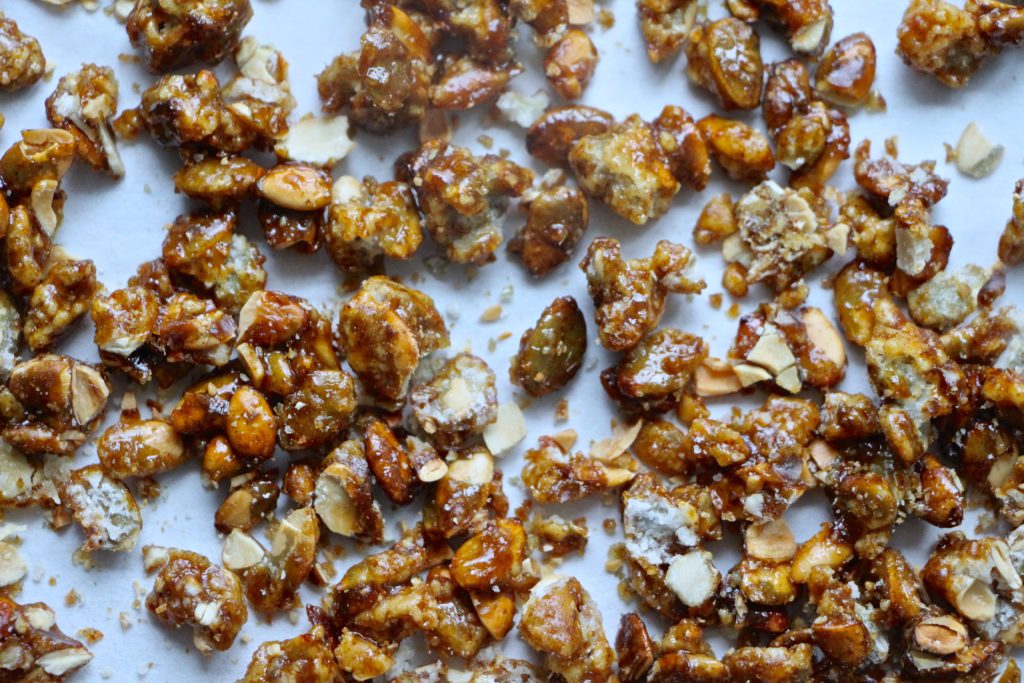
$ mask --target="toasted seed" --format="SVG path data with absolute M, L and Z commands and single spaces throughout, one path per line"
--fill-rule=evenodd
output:
M 574 298 L 569 296 L 556 299 L 541 315 L 535 327 L 527 330 L 521 338 L 519 352 L 514 358 L 510 370 L 511 381 L 536 398 L 550 393 L 566 385 L 575 375 L 581 367 L 587 344 L 585 319 Z

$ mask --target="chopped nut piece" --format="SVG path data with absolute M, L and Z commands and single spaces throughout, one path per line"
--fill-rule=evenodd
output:
M 136 407 L 133 394 L 126 394 L 119 420 L 104 431 L 96 445 L 101 465 L 106 472 L 120 479 L 131 477 L 147 477 L 173 469 L 184 463 L 189 456 L 181 439 L 168 423 L 158 419 L 142 420 Z
M 665 582 L 686 606 L 695 607 L 702 605 L 712 598 L 717 590 L 721 580 L 720 575 L 713 565 L 711 553 L 701 550 L 696 550 L 674 557 L 671 561 L 665 575 Z
M 992 272 L 970 263 L 958 272 L 942 271 L 909 294 L 907 300 L 909 311 L 914 321 L 923 326 L 945 331 L 961 323 L 977 308 L 979 295 Z
M 67 172 L 76 154 L 76 139 L 70 132 L 57 128 L 50 129 L 32 129 L 22 131 L 20 140 L 7 149 L 0 160 L 0 174 L 13 192 L 29 194 L 35 189 L 36 185 L 43 181 L 59 182 Z M 12 208 L 11 220 L 13 224 L 14 217 Z
M 624 683 L 639 683 L 647 680 L 647 675 L 654 663 L 655 656 L 651 640 L 645 625 L 638 615 L 634 613 L 626 613 L 622 617 L 615 644 L 620 674 Z
M 692 116 L 679 106 L 667 105 L 651 124 L 658 144 L 666 156 L 670 170 L 677 180 L 697 191 L 704 190 L 711 175 L 710 155 L 705 142 Z
M 726 395 L 738 392 L 744 386 L 736 373 L 734 366 L 719 359 L 713 358 L 706 358 L 696 370 L 695 375 L 695 389 L 698 396 L 707 397 Z
M 142 518 L 137 504 L 128 488 L 122 483 L 106 474 L 99 465 L 91 465 L 71 473 L 70 479 L 63 489 L 63 496 L 76 521 L 82 526 L 87 538 L 82 548 L 87 552 L 98 550 L 125 551 L 134 547 L 142 527 Z
M 240 683 L 259 683 L 270 680 L 297 683 L 304 680 L 308 683 L 333 683 L 341 679 L 342 674 L 334 655 L 327 643 L 326 635 L 322 627 L 314 627 L 311 631 L 287 640 L 265 642 L 256 649 Z
M 628 350 L 618 364 L 606 370 L 600 378 L 607 393 L 629 412 L 656 413 L 674 409 L 691 388 L 696 370 L 707 355 L 707 345 L 700 337 L 672 329 L 660 329 L 648 335 L 636 346 Z
M 543 66 L 545 75 L 552 84 L 558 94 L 568 100 L 578 99 L 586 88 L 595 70 L 598 59 L 598 53 L 588 35 L 580 29 L 573 28 L 568 30 L 560 40 L 550 47 L 545 57 Z
M 274 469 L 262 472 L 254 473 L 245 481 L 237 486 L 232 480 L 232 491 L 219 507 L 215 515 L 214 524 L 218 531 L 225 533 L 235 530 L 246 532 L 271 515 L 276 509 L 280 488 L 276 481 L 277 473 Z
M 42 78 L 46 69 L 46 61 L 38 40 L 22 32 L 14 20 L 0 15 L 0 90 L 15 91 L 29 87 Z
M 202 653 L 209 655 L 215 650 L 223 651 L 230 647 L 248 616 L 239 581 L 234 574 L 212 563 L 205 557 L 193 552 L 150 545 L 143 548 L 144 567 L 148 573 L 158 572 L 152 590 L 146 598 L 146 607 L 159 621 L 176 628 L 186 623 L 193 627 L 195 647 Z
M 251 195 L 254 186 L 265 171 L 262 167 L 245 157 L 232 155 L 220 157 L 209 157 L 194 163 L 188 164 L 174 175 L 175 190 L 189 197 L 205 201 L 213 208 L 217 209 L 237 203 Z
M 428 103 L 433 59 L 430 43 L 418 21 L 397 7 L 382 5 L 371 12 L 369 26 L 360 41 L 360 52 L 339 55 L 317 78 L 318 90 L 326 111 L 335 112 L 347 107 L 354 125 L 375 132 L 386 132 L 422 120 Z
M 754 109 L 760 104 L 764 70 L 761 58 L 759 36 L 749 24 L 732 17 L 728 17 L 696 28 L 690 34 L 687 49 L 687 73 L 691 80 L 703 86 L 716 95 L 725 110 Z
M 589 135 L 578 140 L 569 152 L 568 160 L 576 175 L 582 190 L 590 196 L 601 199 L 614 211 L 634 224 L 641 225 L 658 218 L 667 211 L 672 199 L 680 188 L 655 137 L 653 129 L 636 114 L 604 133 Z
M 278 444 L 285 450 L 298 450 L 315 447 L 324 444 L 346 427 L 356 406 L 356 393 L 354 380 L 348 373 L 338 370 L 316 370 L 305 377 L 301 384 L 276 407 Z
M 645 335 L 656 327 L 663 311 L 668 292 L 694 294 L 704 290 L 705 281 L 691 279 L 690 270 L 694 262 L 693 254 L 686 248 L 663 240 L 659 242 L 651 258 L 622 260 L 618 241 L 608 238 L 598 238 L 592 242 L 579 267 L 587 274 L 588 288 L 597 309 L 595 316 L 601 344 L 611 350 L 621 351 L 634 347 Z
M 564 677 L 567 683 L 581 683 L 585 681 L 610 680 L 615 660 L 615 653 L 606 640 L 598 609 L 576 578 L 555 576 L 538 583 L 531 591 L 530 597 L 524 605 L 520 628 L 521 635 L 529 645 L 543 654 L 548 668 Z
M 924 618 L 920 621 L 914 629 L 914 642 L 921 650 L 942 656 L 955 653 L 966 647 L 968 642 L 968 635 L 966 627 L 956 618 L 945 615 Z
M 521 338 L 518 354 L 511 360 L 510 379 L 532 396 L 539 397 L 558 390 L 568 384 L 580 369 L 586 349 L 586 328 L 585 319 L 573 297 L 561 297 L 546 308 L 534 327 L 524 332 Z
M 426 433 L 437 443 L 444 446 L 456 445 L 474 434 L 482 433 L 487 426 L 496 420 L 497 406 L 494 373 L 482 359 L 469 354 L 459 354 L 450 360 L 427 382 L 414 387 L 409 393 L 409 399 L 417 420 Z
M 314 498 L 314 509 L 329 530 L 345 536 L 353 536 L 369 542 L 381 542 L 383 535 L 383 518 L 378 504 L 373 500 L 370 473 L 362 446 L 358 441 L 345 441 L 326 458 L 328 463 L 317 477 Z
M 144 0 L 136 3 L 127 20 L 126 28 L 133 47 L 142 51 L 147 68 L 154 73 L 165 72 L 199 62 L 211 64 L 220 63 L 238 45 L 242 32 L 253 15 L 249 0 L 229 0 L 225 1 L 195 0 L 182 4 L 167 5 L 157 0 Z
M 979 126 L 972 122 L 964 130 L 956 146 L 956 166 L 964 174 L 976 179 L 986 177 L 992 174 L 1001 162 L 1005 151 L 1002 145 L 994 144 L 982 134 Z
M 623 468 L 606 465 L 595 458 L 589 458 L 580 453 L 572 454 L 555 439 L 546 436 L 540 438 L 537 448 L 529 450 L 525 456 L 527 463 L 522 472 L 522 478 L 533 498 L 542 504 L 567 502 L 580 499 L 608 489 L 617 487 L 633 479 L 635 473 Z
M 934 174 L 934 162 L 926 161 L 916 165 L 905 164 L 890 156 L 870 160 L 871 142 L 866 140 L 859 144 L 855 152 L 855 162 L 854 173 L 858 184 L 873 195 L 885 201 L 891 206 L 896 207 L 908 200 L 919 200 L 926 208 L 935 205 L 946 195 L 949 181 Z
M 223 100 L 219 82 L 213 72 L 202 70 L 195 74 L 164 76 L 142 94 L 139 112 L 140 121 L 160 145 L 186 148 L 210 149 L 226 153 L 238 153 L 245 150 L 255 141 L 256 131 Z

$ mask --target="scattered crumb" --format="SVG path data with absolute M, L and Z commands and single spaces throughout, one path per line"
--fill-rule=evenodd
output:
M 895 135 L 885 139 L 884 146 L 887 154 L 894 158 L 898 158 L 899 154 L 898 147 L 898 136 Z
M 570 416 L 570 409 L 568 400 L 566 398 L 562 398 L 556 405 L 555 412 L 555 418 L 557 422 L 564 422 L 568 420 Z
M 713 309 L 718 310 L 721 308 L 723 301 L 723 294 L 719 293 L 709 295 L 709 302 Z
M 122 63 L 135 64 L 139 64 L 142 60 L 138 55 L 125 53 L 119 53 L 118 58 Z
M 483 147 L 488 150 L 492 148 L 494 141 L 492 137 L 488 135 L 482 134 L 477 138 L 478 143 Z
M 120 612 L 118 617 L 119 623 L 123 631 L 129 630 L 133 625 L 130 616 L 125 612 Z
M 91 645 L 96 643 L 103 639 L 104 635 L 100 630 L 88 627 L 77 630 L 77 635 Z
M 614 26 L 615 22 L 614 14 L 609 9 L 601 9 L 598 14 L 597 22 L 604 30 L 608 30 Z
M 480 322 L 494 322 L 500 319 L 502 315 L 503 309 L 499 303 L 485 308 L 480 317 Z
M 946 153 L 945 158 L 945 163 L 955 163 L 957 158 L 956 149 L 951 145 L 949 143 L 943 142 L 943 144 Z
M 610 534 L 614 534 L 617 528 L 617 521 L 613 518 L 607 518 L 603 520 L 602 526 L 606 533 Z
M 727 311 L 727 316 L 731 319 L 737 319 L 740 314 L 740 308 L 738 303 L 733 303 Z
M 71 607 L 81 604 L 82 600 L 81 596 L 73 587 L 65 596 L 64 601 L 66 606 Z

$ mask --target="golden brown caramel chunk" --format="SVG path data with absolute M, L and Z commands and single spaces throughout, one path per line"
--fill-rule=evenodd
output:
M 137 3 L 128 18 L 126 28 L 133 47 L 142 51 L 147 68 L 155 74 L 201 62 L 211 64 L 219 63 L 238 45 L 242 32 L 253 15 L 249 0 L 193 0 L 169 5 L 157 0 L 145 0 Z
M 397 283 L 385 277 L 375 276 L 364 281 L 359 291 L 342 310 L 339 329 L 344 346 L 348 353 L 348 362 L 370 392 L 381 399 L 396 401 L 405 398 L 412 375 L 423 356 L 448 345 L 449 337 L 443 320 L 429 297 L 421 292 Z
M 204 201 L 217 209 L 236 204 L 250 196 L 256 183 L 264 173 L 264 168 L 245 157 L 231 155 L 220 157 L 209 157 L 197 162 L 188 164 L 174 175 L 175 190 L 189 197 Z
M 986 58 L 999 48 L 988 43 L 982 35 L 975 15 L 943 0 L 911 0 L 898 29 L 898 53 L 905 63 L 919 71 L 934 75 L 941 83 L 954 88 L 964 87 Z
M 694 0 L 641 0 L 636 4 L 642 34 L 647 47 L 647 54 L 650 61 L 658 63 L 674 55 L 684 44 L 692 28 L 698 8 Z
M 836 104 L 849 107 L 864 105 L 871 93 L 875 78 L 876 58 L 875 45 L 866 33 L 855 33 L 836 42 L 823 56 L 817 68 L 815 79 L 815 89 L 823 97 Z
M 601 343 L 608 349 L 619 351 L 631 348 L 658 325 L 668 292 L 695 294 L 705 289 L 705 282 L 691 279 L 688 274 L 695 258 L 687 248 L 661 240 L 650 258 L 622 260 L 618 241 L 608 238 L 598 238 L 592 242 L 580 266 L 587 276 L 588 288 L 597 308 L 595 318 Z
M 478 434 L 497 418 L 497 404 L 494 373 L 484 360 L 470 354 L 462 353 L 450 359 L 429 381 L 412 388 L 408 395 L 417 421 L 430 438 L 439 445 L 447 447 L 458 444 L 473 435 Z
M 544 73 L 559 95 L 568 100 L 578 99 L 587 87 L 597 65 L 598 53 L 588 35 L 580 29 L 572 28 L 564 36 L 549 49 L 544 61 Z
M 310 496 L 317 514 L 329 530 L 340 535 L 354 537 L 367 542 L 379 543 L 383 537 L 383 518 L 379 506 L 373 498 L 371 474 L 363 444 L 356 440 L 349 440 L 342 443 L 327 456 L 324 467 L 314 481 L 302 486 Z M 297 472 L 290 481 L 286 478 L 285 487 L 290 496 L 299 503 L 303 496 L 297 494 Z M 390 480 L 394 465 L 390 462 L 381 467 L 378 459 L 378 468 L 372 471 L 386 482 Z
M 0 15 L 0 90 L 13 91 L 29 87 L 39 80 L 44 74 L 46 61 L 39 43 L 34 37 L 22 33 L 14 19 Z
M 493 155 L 477 157 L 464 148 L 453 146 L 438 140 L 425 142 L 416 152 L 400 158 L 397 163 L 399 179 L 410 184 L 415 191 L 418 205 L 424 216 L 425 227 L 435 241 L 445 248 L 448 257 L 452 262 L 482 265 L 494 260 L 494 252 L 501 243 L 500 220 L 507 208 L 509 198 L 521 196 L 533 182 L 533 172 L 512 162 Z
M 157 572 L 152 590 L 146 598 L 146 608 L 161 622 L 175 628 L 186 624 L 192 626 L 194 644 L 201 653 L 210 654 L 215 650 L 223 651 L 229 648 L 247 619 L 248 613 L 243 596 L 241 584 L 234 574 L 212 563 L 205 557 L 193 552 L 150 545 L 143 549 L 144 568 L 150 573 Z
M 65 675 L 71 675 L 89 663 L 93 656 L 82 643 L 64 634 L 56 625 L 56 615 L 50 607 L 43 603 L 33 603 L 19 604 L 6 595 L 0 594 L 0 634 L 2 634 L 5 656 L 3 669 L 12 681 L 38 681 L 42 683 L 53 681 L 63 681 Z
M 568 158 L 583 191 L 607 204 L 613 211 L 637 225 L 644 225 L 665 213 L 680 186 L 673 175 L 652 128 L 636 114 L 602 134 L 589 135 L 576 142 L 569 153 Z
M 56 89 L 46 101 L 47 117 L 52 125 L 70 131 L 76 138 L 78 155 L 95 169 L 104 171 L 115 177 L 123 176 L 125 170 L 115 143 L 111 122 L 117 112 L 118 96 L 118 84 L 113 72 L 109 67 L 86 64 L 79 71 L 71 73 L 61 78 Z
M 119 479 L 134 477 L 147 477 L 174 469 L 184 463 L 189 456 L 181 439 L 169 423 L 158 419 L 142 420 L 135 403 L 134 395 L 127 394 L 122 404 L 122 410 L 119 420 L 104 431 L 97 442 L 97 450 L 101 464 L 106 472 Z
M 91 465 L 72 472 L 62 491 L 62 496 L 74 518 L 82 528 L 86 538 L 82 548 L 87 552 L 97 550 L 126 551 L 134 547 L 142 528 L 142 518 L 137 504 L 129 489 L 121 482 L 105 473 L 101 465 Z
M 7 387 L 14 400 L 13 415 L 9 415 L 2 435 L 12 446 L 29 453 L 48 453 L 68 455 L 74 452 L 97 427 L 102 419 L 110 392 L 108 380 L 99 369 L 66 356 L 42 354 L 17 365 L 12 369 Z
M 775 167 L 775 159 L 767 138 L 757 130 L 739 121 L 731 120 L 714 115 L 710 115 L 698 121 L 698 128 L 707 144 L 709 153 L 722 167 L 732 179 L 743 182 L 759 182 Z
M 545 436 L 540 438 L 537 448 L 527 451 L 525 457 L 527 463 L 522 472 L 522 479 L 532 497 L 541 504 L 563 503 L 580 499 L 624 484 L 634 478 L 634 473 L 624 468 L 606 465 L 598 459 L 585 456 L 581 453 L 574 454 L 553 438 Z
M 709 180 L 711 171 L 710 158 L 707 146 L 693 118 L 680 107 L 668 104 L 651 124 L 654 130 L 657 142 L 666 157 L 672 173 L 677 180 L 697 191 L 703 190 Z
M 221 95 L 220 85 L 215 75 L 210 71 L 202 70 L 195 74 L 164 76 L 142 94 L 139 110 L 141 122 L 160 145 L 211 150 L 227 153 L 236 153 L 246 150 L 254 141 L 257 133 L 225 103 Z
M 350 176 L 344 176 L 334 182 L 328 222 L 324 234 L 325 245 L 334 263 L 340 268 L 350 270 L 369 270 L 379 266 L 384 257 L 405 260 L 411 258 L 421 243 L 423 237 L 419 217 L 411 188 L 405 183 L 392 181 L 379 183 L 370 176 L 360 181 Z
M 607 369 L 602 374 L 601 379 L 607 393 L 627 412 L 658 413 L 674 409 L 682 399 L 683 395 L 692 391 L 695 371 L 708 354 L 707 344 L 700 337 L 674 329 L 660 329 L 651 333 L 624 354 L 618 364 Z
M 346 108 L 356 126 L 377 132 L 385 132 L 417 122 L 423 118 L 428 103 L 433 67 L 433 55 L 428 39 L 418 22 L 399 8 L 381 2 L 372 9 L 369 27 L 361 39 L 359 52 L 339 55 L 317 77 L 318 90 L 325 110 L 335 112 Z
M 240 683 L 260 683 L 271 680 L 287 683 L 336 683 L 342 680 L 342 675 L 334 655 L 327 643 L 326 635 L 322 627 L 314 627 L 311 631 L 287 640 L 265 642 L 256 649 Z
M 687 73 L 691 80 L 703 86 L 716 96 L 725 110 L 755 109 L 760 103 L 764 71 L 760 53 L 760 44 L 758 35 L 748 23 L 729 17 L 698 27 L 690 35 L 687 50 Z
M 527 213 L 526 223 L 507 244 L 509 252 L 517 255 L 533 276 L 542 276 L 570 258 L 576 246 L 589 224 L 589 206 L 586 198 L 579 189 L 564 185 L 543 186 L 538 190 L 528 190 L 524 195 L 521 202 Z
M 580 683 L 587 681 L 611 680 L 615 661 L 615 652 L 608 643 L 604 634 L 600 613 L 587 592 L 574 577 L 554 576 L 539 583 L 531 590 L 530 597 L 524 605 L 520 629 L 523 639 L 532 647 L 544 655 L 548 668 L 564 677 L 567 683 Z
M 568 165 L 569 154 L 576 142 L 586 136 L 603 134 L 610 130 L 614 124 L 613 116 L 602 110 L 582 105 L 571 105 L 552 109 L 546 112 L 531 125 L 527 132 L 526 145 L 528 152 L 533 156 L 551 165 Z
M 25 341 L 34 352 L 49 349 L 62 337 L 89 308 L 92 298 L 101 287 L 96 278 L 96 267 L 90 259 L 81 261 L 65 258 L 50 264 L 42 280 L 34 289 L 29 299 L 23 326 Z

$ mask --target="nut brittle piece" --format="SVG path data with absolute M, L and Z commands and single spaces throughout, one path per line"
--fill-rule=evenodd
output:
M 544 504 L 563 503 L 579 499 L 617 487 L 633 479 L 636 473 L 624 468 L 607 465 L 598 459 L 586 456 L 581 453 L 572 453 L 552 437 L 544 436 L 539 439 L 538 446 L 525 454 L 526 464 L 522 472 L 522 479 L 532 497 L 538 502 Z
M 418 206 L 424 217 L 424 226 L 434 240 L 445 249 L 448 259 L 454 262 L 483 265 L 494 260 L 494 253 L 501 242 L 500 221 L 508 206 L 509 198 L 521 196 L 533 182 L 533 172 L 513 162 L 494 155 L 475 156 L 469 150 L 437 140 L 428 140 L 416 151 L 400 158 L 396 164 L 398 179 L 408 183 L 415 192 Z
M 175 628 L 185 625 L 192 626 L 194 644 L 201 653 L 207 655 L 229 649 L 248 616 L 240 582 L 234 574 L 212 563 L 206 557 L 190 551 L 149 545 L 143 548 L 143 562 L 147 573 L 156 573 L 153 588 L 146 598 L 146 608 L 161 622 Z
M 29 299 L 22 330 L 27 344 L 34 351 L 48 350 L 60 339 L 89 308 L 93 297 L 102 288 L 96 278 L 96 268 L 91 260 L 78 261 L 68 257 L 51 262 L 42 280 L 32 292 Z
M 56 625 L 56 617 L 54 611 L 44 603 L 19 604 L 7 596 L 0 593 L 0 639 L 3 643 L 4 660 L 3 671 L 14 681 L 38 681 L 42 683 L 53 681 L 63 681 L 65 675 L 70 675 L 88 664 L 93 656 L 82 643 L 64 634 Z
M 100 465 L 91 465 L 72 472 L 69 480 L 63 488 L 62 495 L 74 518 L 82 528 L 86 536 L 83 548 L 87 553 L 96 550 L 127 551 L 134 547 L 142 528 L 142 518 L 137 504 L 129 489 L 120 481 L 107 474 Z
M 46 61 L 38 40 L 22 32 L 13 18 L 0 15 L 0 68 L 0 90 L 15 91 L 29 87 L 42 78 L 46 67 Z
M 540 582 L 531 590 L 530 597 L 524 605 L 519 629 L 523 639 L 532 647 L 544 655 L 548 668 L 564 677 L 567 683 L 581 683 L 585 681 L 611 680 L 616 659 L 614 651 L 608 643 L 604 633 L 599 610 L 577 579 L 563 576 L 554 576 Z
M 117 113 L 118 95 L 118 84 L 112 69 L 87 63 L 79 71 L 70 73 L 61 78 L 55 90 L 46 101 L 47 117 L 52 125 L 70 131 L 76 138 L 78 155 L 95 169 L 106 172 L 115 177 L 124 176 L 125 169 L 115 142 L 111 121 Z
M 587 274 L 588 288 L 596 306 L 595 318 L 601 343 L 608 349 L 618 351 L 630 349 L 658 325 L 668 292 L 695 294 L 704 290 L 705 282 L 690 277 L 690 270 L 695 261 L 690 249 L 664 240 L 658 243 L 652 256 L 648 258 L 624 260 L 621 256 L 619 244 L 615 239 L 599 238 L 592 242 L 579 267 Z
M 517 255 L 533 276 L 543 276 L 562 263 L 569 259 L 589 225 L 589 207 L 587 199 L 579 189 L 564 185 L 545 185 L 538 190 L 530 189 L 522 196 L 521 207 L 525 208 L 527 216 L 526 222 L 508 243 L 509 252 Z
M 339 268 L 349 270 L 369 270 L 379 265 L 384 257 L 405 260 L 411 258 L 421 243 L 423 235 L 412 189 L 405 183 L 394 181 L 379 183 L 370 176 L 360 181 L 351 176 L 343 176 L 334 182 L 328 220 L 324 234 L 325 244 L 331 258 Z
M 345 306 L 341 312 L 339 328 L 341 342 L 348 354 L 348 362 L 371 394 L 385 400 L 396 401 L 404 399 L 412 376 L 422 357 L 449 344 L 448 331 L 431 298 L 424 293 L 381 276 L 374 276 L 364 281 L 359 291 Z
M 603 201 L 614 211 L 636 225 L 643 225 L 664 215 L 680 186 L 667 164 L 667 160 L 655 137 L 653 128 L 637 115 L 632 115 L 606 132 L 582 137 L 572 148 L 567 158 L 584 192 Z
M 238 45 L 242 32 L 253 15 L 249 0 L 190 0 L 169 5 L 158 0 L 145 0 L 136 3 L 127 20 L 126 28 L 132 45 L 142 51 L 147 68 L 154 73 L 165 72 L 200 62 L 210 64 L 219 63 Z
M 512 359 L 509 373 L 511 381 L 521 387 L 532 396 L 539 397 L 558 390 L 570 382 L 581 367 L 587 344 L 585 319 L 574 298 L 566 296 L 556 299 L 542 313 L 535 326 L 526 330 L 521 337 L 518 353 Z
M 732 17 L 727 17 L 696 28 L 690 34 L 687 49 L 687 74 L 691 80 L 703 86 L 715 95 L 725 110 L 754 109 L 760 104 L 764 70 L 761 58 L 759 36 L 751 25 Z
M 484 360 L 470 354 L 463 353 L 452 358 L 427 382 L 417 385 L 410 390 L 409 397 L 416 419 L 427 434 L 440 445 L 446 446 L 457 445 L 472 435 L 481 433 L 486 426 L 495 421 L 497 414 L 497 404 L 494 373 Z

